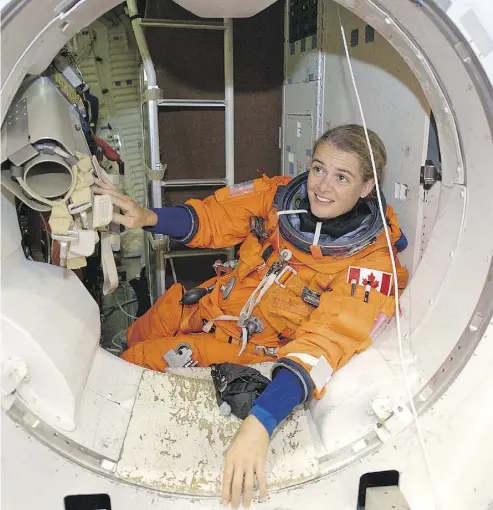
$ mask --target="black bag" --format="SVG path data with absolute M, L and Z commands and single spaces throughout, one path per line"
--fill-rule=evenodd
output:
M 221 407 L 225 401 L 230 407 L 231 413 L 241 419 L 245 419 L 252 407 L 254 402 L 266 388 L 271 381 L 262 375 L 257 369 L 241 365 L 231 363 L 211 364 L 211 374 L 216 391 L 217 403 Z

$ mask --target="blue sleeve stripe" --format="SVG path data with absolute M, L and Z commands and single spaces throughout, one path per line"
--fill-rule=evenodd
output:
M 262 424 L 266 429 L 270 437 L 278 424 L 274 416 L 270 414 L 267 410 L 259 406 L 254 406 L 249 414 L 255 416 Z
M 293 409 L 304 401 L 305 391 L 302 383 L 299 377 L 293 372 L 287 368 L 283 367 L 279 367 L 275 374 L 273 381 L 268 385 L 266 389 L 255 402 L 250 414 L 253 414 L 264 425 L 270 436 L 274 430 L 293 410 Z

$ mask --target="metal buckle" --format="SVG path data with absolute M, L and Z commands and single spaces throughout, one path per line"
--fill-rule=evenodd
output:
M 302 292 L 301 298 L 302 296 L 303 301 L 312 306 L 317 307 L 319 306 L 320 302 L 321 295 L 311 289 L 307 287 L 305 287 Z
M 282 288 L 286 288 L 286 286 L 280 282 L 280 278 L 288 271 L 292 273 L 293 275 L 297 275 L 297 271 L 290 266 L 288 265 L 283 268 L 277 275 L 274 281 L 278 285 Z
M 72 213 L 72 215 L 81 213 L 92 207 L 92 203 L 90 202 L 85 202 L 81 204 L 70 204 L 66 207 L 71 215 Z
M 255 348 L 255 354 L 261 356 L 265 356 L 276 357 L 279 349 L 278 347 L 269 347 L 256 345 Z
M 59 241 L 60 243 L 65 242 L 65 243 L 78 240 L 79 236 L 77 231 L 73 230 L 69 230 L 68 229 L 67 234 L 56 234 L 52 233 L 51 235 L 52 239 Z
M 79 237 L 78 232 L 73 230 L 68 230 L 66 234 L 51 234 L 52 239 L 57 240 L 60 244 L 60 253 L 59 257 L 60 261 L 60 267 L 66 267 L 66 264 L 68 252 L 68 244 L 73 241 L 78 241 Z

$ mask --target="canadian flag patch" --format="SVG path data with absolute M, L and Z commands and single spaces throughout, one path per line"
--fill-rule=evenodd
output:
M 373 289 L 389 297 L 392 286 L 392 274 L 371 269 L 350 266 L 348 270 L 348 283 L 364 286 L 364 287 L 369 286 Z

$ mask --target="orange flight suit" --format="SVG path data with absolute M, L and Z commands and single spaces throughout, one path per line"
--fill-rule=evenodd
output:
M 188 246 L 195 248 L 212 248 L 231 247 L 241 243 L 238 266 L 230 273 L 205 282 L 202 286 L 209 286 L 216 282 L 214 290 L 191 307 L 178 304 L 185 289 L 180 285 L 174 285 L 140 318 L 127 330 L 128 349 L 121 355 L 125 360 L 158 371 L 164 371 L 167 365 L 162 356 L 182 344 L 188 344 L 193 352 L 193 359 L 200 367 L 224 361 L 247 364 L 287 358 L 303 366 L 309 373 L 313 366 L 311 360 L 325 357 L 334 371 L 339 369 L 356 353 L 362 352 L 371 344 L 370 333 L 378 317 L 393 317 L 395 309 L 393 290 L 389 296 L 372 289 L 365 303 L 365 286 L 348 283 L 348 273 L 350 266 L 392 273 L 391 260 L 384 233 L 380 234 L 375 242 L 357 254 L 344 258 L 326 256 L 319 258 L 296 248 L 279 234 L 277 209 L 272 205 L 278 186 L 289 184 L 290 178 L 284 177 L 269 178 L 264 176 L 243 187 L 223 188 L 202 201 L 193 199 L 187 202 L 198 214 L 198 230 Z M 204 324 L 221 316 L 237 316 L 272 264 L 280 259 L 280 252 L 287 247 L 294 254 L 287 264 L 298 273 L 288 271 L 283 274 L 284 287 L 274 282 L 252 313 L 263 323 L 264 331 L 253 334 L 241 356 L 241 330 L 234 320 L 216 320 L 215 327 L 209 334 L 202 331 Z M 250 220 L 252 216 L 264 217 L 268 239 L 262 242 L 250 232 Z M 394 211 L 388 205 L 386 213 L 392 244 L 402 236 Z M 315 308 L 299 297 L 304 286 L 321 295 L 319 306 Z M 406 287 L 408 275 L 396 258 L 399 289 Z M 225 298 L 222 287 L 234 277 L 235 282 L 230 294 Z M 269 246 L 275 248 L 265 262 L 265 258 Z M 265 350 L 278 347 L 277 354 Z M 315 391 L 315 396 L 319 398 L 323 391 Z

